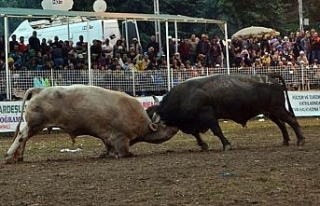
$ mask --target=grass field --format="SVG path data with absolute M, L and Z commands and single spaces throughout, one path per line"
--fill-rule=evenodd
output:
M 288 128 L 291 139 L 290 146 L 282 146 L 282 138 L 280 130 L 271 121 L 260 122 L 252 119 L 245 129 L 232 122 L 221 122 L 222 130 L 231 143 L 233 149 L 229 151 L 222 151 L 222 146 L 219 140 L 209 132 L 203 135 L 211 150 L 202 152 L 193 137 L 179 132 L 172 140 L 159 145 L 141 143 L 129 148 L 136 156 L 122 159 L 106 158 L 102 159 L 98 157 L 103 148 L 101 141 L 92 137 L 77 137 L 76 147 L 81 147 L 82 151 L 73 153 L 67 152 L 61 152 L 61 149 L 71 148 L 71 141 L 65 133 L 56 133 L 51 135 L 43 134 L 32 138 L 28 141 L 25 154 L 25 162 L 12 165 L 0 164 L 0 205 L 34 206 L 38 205 L 135 205 L 231 205 L 238 206 L 245 205 L 316 206 L 320 205 L 320 155 L 319 126 L 320 120 L 316 118 L 307 118 L 298 120 L 306 137 L 306 145 L 302 147 L 296 147 L 296 138 L 292 130 Z M 13 141 L 10 137 L 0 137 L 0 151 L 4 154 Z M 0 161 L 4 161 L 2 154 Z

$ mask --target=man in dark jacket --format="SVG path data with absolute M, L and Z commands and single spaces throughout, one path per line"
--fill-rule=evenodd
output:
M 37 32 L 35 31 L 33 31 L 32 35 L 29 39 L 29 43 L 30 49 L 33 49 L 36 53 L 40 51 L 40 41 L 38 37 L 37 36 Z

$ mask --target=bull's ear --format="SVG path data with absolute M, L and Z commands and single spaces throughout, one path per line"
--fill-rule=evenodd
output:
M 154 99 L 154 103 L 155 105 L 159 105 L 160 103 L 159 99 L 154 95 L 152 95 L 153 99 Z
M 154 133 L 155 132 L 158 130 L 158 125 L 154 123 L 153 123 L 149 124 L 150 131 L 151 129 Z
M 160 115 L 155 112 L 152 117 L 151 121 L 154 123 L 159 123 L 161 118 L 160 119 Z

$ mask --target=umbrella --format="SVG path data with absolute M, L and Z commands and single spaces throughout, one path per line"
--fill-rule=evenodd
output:
M 277 32 L 273 29 L 264 27 L 256 26 L 252 26 L 250 27 L 244 28 L 238 31 L 234 34 L 232 36 L 233 39 L 236 36 L 241 36 L 243 38 L 257 37 L 261 37 L 266 34 L 267 35 L 269 36 L 273 34 L 274 35 L 279 35 L 279 32 Z

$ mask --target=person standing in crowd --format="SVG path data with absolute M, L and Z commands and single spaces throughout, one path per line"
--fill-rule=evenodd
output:
M 215 67 L 215 65 L 217 65 L 221 66 L 222 64 L 222 51 L 221 46 L 219 40 L 219 39 L 216 35 L 212 40 L 210 46 L 209 56 L 210 60 L 210 65 L 211 67 Z
M 64 64 L 64 59 L 63 59 L 64 57 L 62 49 L 62 44 L 59 42 L 57 42 L 52 44 L 51 57 L 54 63 L 54 66 L 56 69 L 63 68 Z
M 141 43 L 139 43 L 137 38 L 133 38 L 132 41 L 131 46 L 130 44 L 130 48 L 134 48 L 135 54 L 135 55 L 142 54 L 142 48 L 140 44 Z
M 175 52 L 175 42 L 174 42 L 172 37 L 170 36 L 168 37 L 169 45 L 169 49 L 165 46 L 167 45 L 166 43 L 163 49 L 164 54 L 167 55 L 167 49 L 169 52 L 169 57 L 172 58 L 174 56 Z
M 295 57 L 298 57 L 299 56 L 299 52 L 301 51 L 305 52 L 306 51 L 305 46 L 305 33 L 303 30 L 299 32 L 297 32 L 297 34 L 294 44 L 294 51 Z
M 180 55 L 180 57 L 183 63 L 189 59 L 190 52 L 189 47 L 188 41 L 186 37 L 183 37 L 178 47 L 178 51 Z
M 37 36 L 37 31 L 33 31 L 32 35 L 29 39 L 29 43 L 30 49 L 34 50 L 37 54 L 40 50 L 40 41 L 38 37 Z
M 22 35 L 19 39 L 20 42 L 18 44 L 19 52 L 23 54 L 25 54 L 27 50 L 27 44 L 26 46 L 24 42 L 24 38 Z
M 209 60 L 208 56 L 210 49 L 210 44 L 208 38 L 209 37 L 205 34 L 203 34 L 201 35 L 201 39 L 198 43 L 196 48 L 196 52 L 198 57 L 201 55 L 205 57 L 204 62 L 205 63 L 201 66 L 208 66 L 208 60 Z
M 110 39 L 108 38 L 106 38 L 104 44 L 102 46 L 102 53 L 104 53 L 106 57 L 109 56 L 113 56 L 113 46 L 110 42 Z
M 43 55 L 47 54 L 47 56 L 50 52 L 50 48 L 48 44 L 47 43 L 46 38 L 43 38 L 40 46 L 42 54 Z
M 55 35 L 54 40 L 51 44 L 50 47 L 53 47 L 54 45 L 58 47 L 62 46 L 61 45 L 59 41 L 59 37 L 57 35 L 56 37 Z
M 198 42 L 196 38 L 196 35 L 194 34 L 192 34 L 190 40 L 188 41 L 189 49 L 189 60 L 192 66 L 193 65 L 196 63 L 197 57 L 197 46 Z
M 283 55 L 287 57 L 285 58 L 290 58 L 288 57 L 291 52 L 292 48 L 292 44 L 287 36 L 284 36 L 283 40 L 281 44 L 282 52 Z
M 80 41 L 76 42 L 76 46 L 78 47 L 82 47 L 85 46 L 84 38 L 83 35 L 79 35 L 79 40 Z
M 76 42 L 76 48 L 77 54 L 82 54 L 86 52 L 87 50 L 87 45 L 85 41 L 84 43 L 84 39 L 83 35 L 79 35 L 79 40 L 80 41 Z
M 97 60 L 101 57 L 102 51 L 102 46 L 99 40 L 95 39 L 94 39 L 90 48 L 91 54 L 91 58 L 93 62 L 99 61 Z
M 234 39 L 233 38 L 231 44 L 232 48 L 232 52 L 234 55 L 240 53 L 241 53 L 241 52 L 243 49 L 243 43 L 241 37 L 237 36 L 235 36 Z
M 147 46 L 147 50 L 149 50 L 150 47 L 153 47 L 154 53 L 157 54 L 158 54 L 159 50 L 159 44 L 156 40 L 156 36 L 154 35 L 153 35 L 150 37 L 150 41 Z
M 307 58 L 310 64 L 312 62 L 311 59 L 311 47 L 310 42 L 311 40 L 310 31 L 306 31 L 305 34 L 305 51 Z
M 262 39 L 260 43 L 260 49 L 262 54 L 266 52 L 269 53 L 270 53 L 271 50 L 269 40 L 268 42 L 268 37 L 267 35 L 263 35 Z
M 122 39 L 118 39 L 116 42 L 116 43 L 113 48 L 113 58 L 115 58 L 117 53 L 118 53 L 122 56 L 126 51 L 126 49 L 124 43 Z
M 320 37 L 318 36 L 318 32 L 314 31 L 312 37 L 310 41 L 311 47 L 311 59 L 313 63 L 314 60 L 315 59 L 319 60 L 320 58 Z
M 16 35 L 14 34 L 10 37 L 13 39 L 9 42 L 9 46 L 10 52 L 14 52 L 14 49 L 15 45 L 19 45 L 19 43 L 16 39 Z

